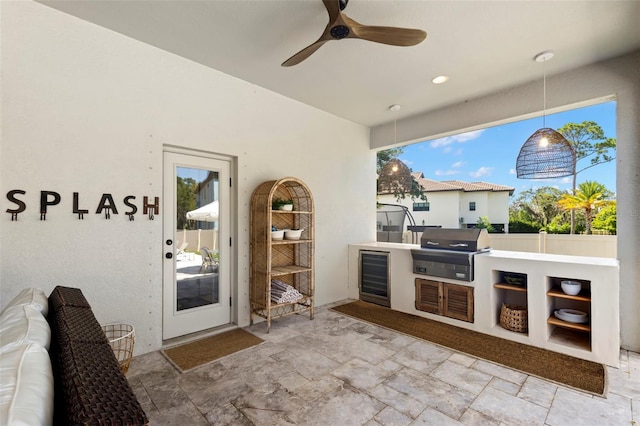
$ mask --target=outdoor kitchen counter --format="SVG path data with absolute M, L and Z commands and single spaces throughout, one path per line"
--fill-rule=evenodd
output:
M 475 276 L 472 282 L 414 274 L 411 249 L 420 249 L 420 245 L 378 242 L 349 245 L 349 258 L 348 297 L 359 299 L 359 254 L 361 250 L 377 251 L 389 253 L 390 305 L 392 309 L 420 316 L 503 338 L 602 363 L 615 367 L 619 366 L 620 327 L 619 300 L 619 264 L 617 259 L 492 250 L 475 256 Z M 433 314 L 416 309 L 415 292 L 415 282 L 417 278 L 474 287 L 474 319 L 473 323 Z M 500 310 L 503 303 L 528 306 L 528 333 L 520 333 L 507 330 L 499 324 Z M 588 313 L 590 321 L 585 325 L 559 324 L 552 313 L 559 308 L 577 309 Z M 527 287 L 512 289 L 494 286 L 503 283 L 503 272 L 512 272 L 527 275 Z M 569 297 L 557 290 L 561 280 L 576 280 L 582 282 L 584 291 L 579 297 Z

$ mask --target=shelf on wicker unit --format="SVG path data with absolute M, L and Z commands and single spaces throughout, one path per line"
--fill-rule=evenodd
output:
M 292 244 L 308 243 L 312 242 L 312 240 L 306 239 L 293 240 L 289 240 L 283 239 L 285 240 L 272 240 L 271 243 L 273 245 Z
M 295 210 L 291 211 L 281 210 L 271 210 L 272 213 L 279 214 L 312 214 L 312 212 L 308 211 L 299 211 Z
M 310 266 L 291 265 L 289 266 L 280 266 L 271 268 L 271 275 L 274 276 L 292 274 L 304 272 L 313 270 Z

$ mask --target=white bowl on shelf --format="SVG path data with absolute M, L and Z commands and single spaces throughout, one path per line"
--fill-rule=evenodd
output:
M 291 229 L 286 229 L 288 230 L 284 230 L 284 238 L 287 240 L 299 240 L 303 231 L 303 229 L 299 229 L 295 230 Z
M 283 230 L 279 230 L 277 231 L 273 231 L 271 232 L 271 236 L 272 240 L 283 240 L 285 231 Z
M 561 287 L 564 293 L 570 295 L 576 295 L 580 293 L 582 284 L 580 282 L 571 280 L 565 280 L 561 281 Z
M 583 323 L 588 322 L 588 317 L 586 313 L 581 311 L 570 309 L 559 309 L 554 312 L 554 316 L 559 319 L 569 322 L 574 323 Z

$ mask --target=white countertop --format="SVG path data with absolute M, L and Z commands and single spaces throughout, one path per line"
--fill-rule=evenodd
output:
M 487 256 L 495 258 L 519 260 L 554 262 L 569 264 L 587 264 L 597 266 L 602 266 L 619 267 L 619 263 L 618 259 L 598 257 L 575 256 L 555 254 L 496 250 L 491 249 L 489 252 L 479 253 L 478 256 Z M 351 245 L 375 249 L 387 249 L 404 250 L 421 249 L 420 244 L 393 243 L 387 242 L 365 242 Z

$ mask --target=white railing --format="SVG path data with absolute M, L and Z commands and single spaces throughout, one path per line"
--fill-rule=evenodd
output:
M 497 250 L 556 254 L 582 256 L 612 258 L 617 258 L 617 235 L 588 235 L 548 234 L 544 231 L 537 234 L 489 234 L 491 248 Z M 404 242 L 411 243 L 412 239 L 412 233 L 405 233 L 404 238 Z M 416 241 L 419 243 L 420 239 L 419 235 Z

